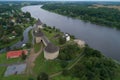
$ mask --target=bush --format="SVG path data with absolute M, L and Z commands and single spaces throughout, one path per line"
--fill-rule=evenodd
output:
M 48 74 L 44 73 L 45 72 L 41 72 L 37 77 L 37 80 L 49 80 Z
M 59 44 L 61 44 L 61 45 L 66 43 L 66 39 L 61 36 L 59 38 Z

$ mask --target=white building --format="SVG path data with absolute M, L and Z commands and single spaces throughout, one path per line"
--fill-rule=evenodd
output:
M 65 35 L 66 41 L 70 41 L 70 35 L 66 33 Z

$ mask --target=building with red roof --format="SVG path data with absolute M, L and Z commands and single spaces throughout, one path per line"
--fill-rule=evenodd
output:
M 22 56 L 22 54 L 23 54 L 27 55 L 28 53 L 28 51 L 26 50 L 20 50 L 16 51 L 11 51 L 7 52 L 7 56 L 6 54 L 7 58 L 17 58 Z

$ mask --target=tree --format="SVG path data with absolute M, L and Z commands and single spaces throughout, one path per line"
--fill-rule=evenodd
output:
M 59 39 L 59 44 L 61 44 L 61 45 L 66 43 L 66 39 L 64 37 L 60 36 Z
M 48 74 L 44 73 L 46 72 L 42 72 L 37 76 L 37 80 L 49 80 Z
M 27 56 L 24 51 L 22 51 L 22 55 L 21 56 L 22 60 L 24 60 L 28 57 Z
M 26 43 L 26 47 L 28 48 L 31 48 L 32 46 L 32 44 L 30 43 Z
M 69 75 L 69 71 L 65 69 L 62 71 L 62 75 L 65 76 Z

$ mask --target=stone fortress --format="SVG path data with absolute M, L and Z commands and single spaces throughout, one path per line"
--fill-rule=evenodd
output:
M 41 21 L 40 20 L 39 18 L 36 24 L 33 29 L 33 31 L 35 38 L 35 42 L 38 43 L 43 42 L 44 46 L 45 44 L 44 53 L 44 58 L 48 60 L 52 60 L 58 57 L 59 53 L 59 47 L 54 45 L 55 44 L 51 43 L 41 30 L 42 28 L 43 30 L 43 25 Z

